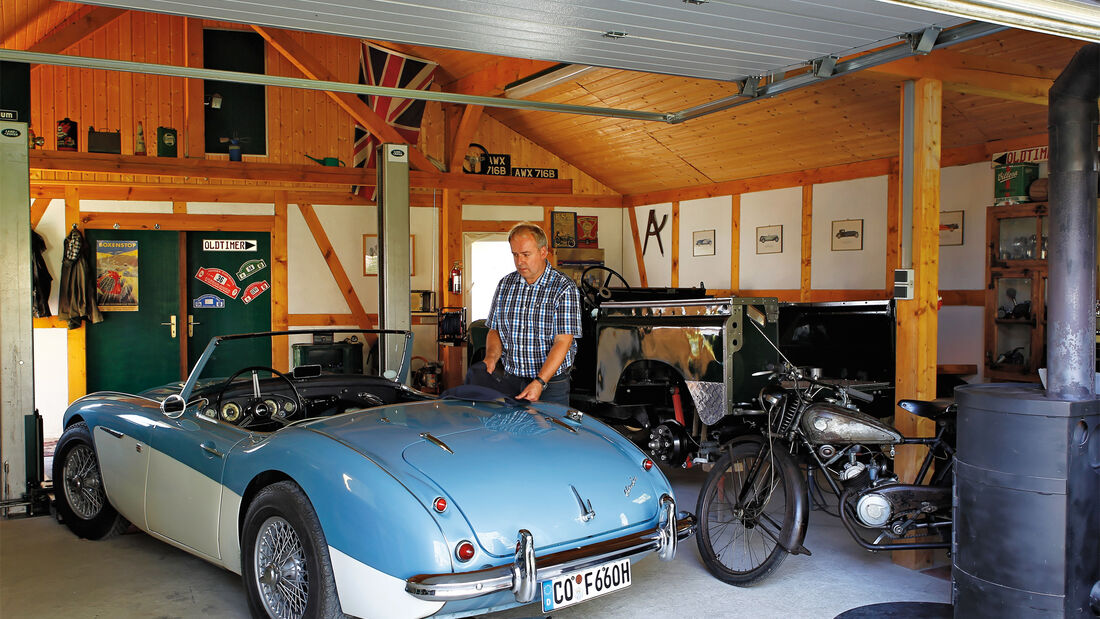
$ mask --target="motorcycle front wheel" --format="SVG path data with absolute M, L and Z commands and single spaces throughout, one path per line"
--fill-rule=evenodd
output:
M 791 549 L 799 546 L 802 540 L 796 540 L 799 470 L 792 456 L 786 452 L 777 440 L 772 450 L 762 437 L 746 437 L 727 446 L 723 455 L 708 474 L 698 498 L 697 513 L 699 520 L 696 539 L 700 555 L 711 574 L 726 583 L 739 586 L 750 586 L 764 579 L 779 567 Z

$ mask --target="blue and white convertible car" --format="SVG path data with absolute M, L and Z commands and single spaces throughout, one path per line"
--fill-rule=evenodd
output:
M 305 331 L 214 337 L 187 380 L 135 394 L 98 392 L 79 399 L 65 412 L 65 431 L 55 450 L 54 474 L 57 509 L 64 523 L 79 536 L 99 540 L 124 531 L 129 523 L 183 550 L 242 575 L 252 615 L 276 617 L 392 617 L 467 616 L 540 601 L 544 613 L 631 585 L 632 562 L 652 554 L 671 560 L 679 540 L 693 533 L 695 517 L 677 511 L 668 480 L 646 455 L 612 429 L 578 411 L 553 404 L 519 402 L 501 397 L 434 397 L 399 383 L 408 371 L 410 333 L 360 329 L 340 332 L 365 341 L 382 336 L 397 369 L 381 377 L 354 373 L 363 359 L 321 358 L 323 365 L 302 363 L 285 374 L 271 367 L 272 350 L 294 350 L 297 359 L 333 332 Z

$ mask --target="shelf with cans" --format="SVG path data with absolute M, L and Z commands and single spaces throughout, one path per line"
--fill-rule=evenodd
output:
M 1035 382 L 1039 380 L 1037 369 L 1046 365 L 1046 305 L 1048 282 L 1047 258 L 1049 231 L 1048 202 L 1031 202 L 993 206 L 987 210 L 987 285 L 985 303 L 985 374 L 988 379 Z

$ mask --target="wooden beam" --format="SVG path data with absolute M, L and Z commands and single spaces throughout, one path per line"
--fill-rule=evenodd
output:
M 568 195 L 552 194 L 547 195 L 467 192 L 463 191 L 459 195 L 459 201 L 464 204 L 494 205 L 507 206 L 549 206 L 570 207 L 609 208 L 622 209 L 622 195 L 599 195 L 577 194 Z
M 888 174 L 890 162 L 889 158 L 878 159 L 833 166 L 723 182 L 640 194 L 628 194 L 623 197 L 623 206 L 638 206 L 668 202 L 675 200 L 686 200 L 718 196 L 748 193 L 774 189 L 884 175 Z
M 28 47 L 26 51 L 42 53 L 57 54 L 62 52 L 113 21 L 127 11 L 111 7 L 92 6 L 86 5 L 78 9 L 67 18 L 52 29 L 36 42 Z
M 41 198 L 37 198 L 32 203 L 30 211 L 30 224 L 32 229 L 36 229 L 52 199 Z
M 915 82 L 915 102 L 912 114 L 914 129 L 913 153 L 902 152 L 901 157 L 912 157 L 913 180 L 913 224 L 912 245 L 916 284 L 913 300 L 897 301 L 898 321 L 896 355 L 896 399 L 935 399 L 937 335 L 940 169 L 942 122 L 942 85 L 938 80 L 920 79 Z M 894 469 L 904 483 L 912 483 L 927 449 L 922 446 L 903 446 L 898 448 Z M 895 408 L 895 426 L 905 436 L 933 436 L 935 428 L 934 422 Z M 895 563 L 914 569 L 930 565 L 932 559 L 930 551 L 897 551 L 892 556 Z
M 272 216 L 226 215 L 205 215 L 185 214 L 87 212 L 79 214 L 80 227 L 88 229 L 110 229 L 117 225 L 124 229 L 135 230 L 217 231 L 271 231 L 274 225 Z
M 462 218 L 462 208 L 456 192 L 444 189 L 442 193 L 442 202 L 439 217 L 439 226 L 440 236 L 438 241 L 441 255 L 439 278 L 439 290 L 443 291 L 440 297 L 440 307 L 458 307 L 464 305 L 463 296 L 452 292 L 449 283 L 449 274 L 454 263 L 458 262 L 461 268 L 463 259 Z M 468 268 L 463 268 L 462 283 L 463 290 L 467 285 L 469 274 Z
M 802 190 L 801 247 L 800 276 L 800 301 L 809 301 L 812 287 L 812 230 L 813 208 L 813 185 L 803 185 Z
M 479 105 L 465 105 L 458 126 L 451 142 L 451 152 L 447 169 L 452 174 L 463 173 L 463 160 L 468 146 L 478 127 L 484 107 Z
M 253 25 L 252 28 L 307 77 L 314 80 L 329 81 L 340 81 L 333 73 L 285 32 L 280 30 Z M 350 93 L 339 93 L 332 91 L 323 91 L 358 122 L 384 143 L 406 144 L 407 140 L 399 134 L 395 128 L 388 123 L 357 96 Z M 435 167 L 418 148 L 416 144 L 408 144 L 410 165 L 421 171 L 436 171 Z
M 730 286 L 733 291 L 739 289 L 739 269 L 740 247 L 740 211 L 741 195 L 733 195 L 731 198 L 731 227 L 730 231 L 731 245 Z
M 892 79 L 917 79 L 924 78 L 941 80 L 945 89 L 968 94 L 973 94 L 1046 106 L 1048 99 L 1048 93 L 1054 78 L 1033 77 L 1019 74 L 968 68 L 956 56 L 942 56 L 934 54 L 927 56 L 915 56 L 868 68 L 856 75 L 870 78 L 885 76 Z
M 372 187 L 377 183 L 375 169 L 309 165 L 250 162 L 234 162 L 225 160 L 183 159 L 111 154 L 34 150 L 30 152 L 30 169 L 37 171 L 59 171 L 183 177 L 203 180 L 213 178 L 253 181 L 341 185 L 364 185 Z M 572 192 L 572 179 L 533 179 L 461 174 L 443 174 L 436 172 L 409 171 L 410 186 L 420 188 L 444 188 L 475 191 L 529 192 L 551 194 Z M 36 180 L 32 172 L 32 183 Z
M 644 258 L 642 251 L 642 244 L 639 235 L 639 229 L 634 205 L 627 207 L 632 238 L 640 281 L 641 287 L 647 287 L 648 283 Z
M 286 191 L 275 191 L 274 216 L 270 233 L 271 283 L 272 288 L 271 321 L 272 329 L 276 331 L 287 330 L 290 325 L 288 318 L 289 314 L 288 225 L 288 197 Z M 290 350 L 287 338 L 274 338 L 272 355 L 275 368 L 287 372 L 290 368 Z
M 355 319 L 358 326 L 365 329 L 372 328 L 374 324 L 367 315 L 344 268 L 341 263 L 312 205 L 299 203 L 299 209 L 309 228 L 319 249 Z
M 939 296 L 942 300 L 944 306 L 970 306 L 983 307 L 985 304 L 985 290 L 977 289 L 979 290 L 939 290 Z
M 894 271 L 900 267 L 900 255 L 901 243 L 900 224 L 902 207 L 900 174 L 896 158 L 892 163 L 887 180 L 887 189 L 886 220 L 887 224 L 886 247 L 886 269 L 884 285 L 884 290 L 889 291 L 892 297 L 894 278 Z
M 463 220 L 461 223 L 461 232 L 509 232 L 513 226 L 521 222 L 515 221 Z
M 285 190 L 290 203 L 301 202 L 330 205 L 375 205 L 370 200 L 347 192 L 336 192 L 328 187 L 311 188 L 307 187 L 294 189 L 264 186 L 215 185 L 136 183 L 88 180 L 51 181 L 35 181 L 31 186 L 31 196 L 35 198 L 56 199 L 64 197 L 64 191 L 67 186 L 80 187 L 83 199 L 124 201 L 131 200 L 170 202 L 177 204 L 192 202 L 255 203 L 266 204 L 274 203 L 276 191 Z M 410 196 L 410 205 L 416 207 L 438 207 L 431 193 L 413 192 Z

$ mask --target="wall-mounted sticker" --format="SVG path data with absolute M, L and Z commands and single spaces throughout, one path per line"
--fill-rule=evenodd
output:
M 242 281 L 267 267 L 266 262 L 262 259 L 255 259 L 244 262 L 238 269 L 237 274 L 237 280 Z
M 579 215 L 576 217 L 577 239 L 577 247 L 589 247 L 593 248 L 598 247 L 598 216 L 583 216 Z
M 204 239 L 202 245 L 202 251 L 234 252 L 257 251 L 258 247 L 257 241 L 253 240 L 239 240 L 217 239 Z
M 229 273 L 221 269 L 215 268 L 200 267 L 196 273 L 195 277 L 220 292 L 227 295 L 231 298 L 236 299 L 241 289 L 235 284 Z
M 222 298 L 216 295 L 207 293 L 197 298 L 193 299 L 192 304 L 193 308 L 199 309 L 203 308 L 212 309 L 221 309 L 225 307 L 226 301 Z
M 98 240 L 96 244 L 96 273 L 97 303 L 101 311 L 138 311 L 138 274 L 138 241 Z
M 246 289 L 241 299 L 245 304 L 249 303 L 261 294 L 270 288 L 269 283 L 265 280 L 252 283 Z

